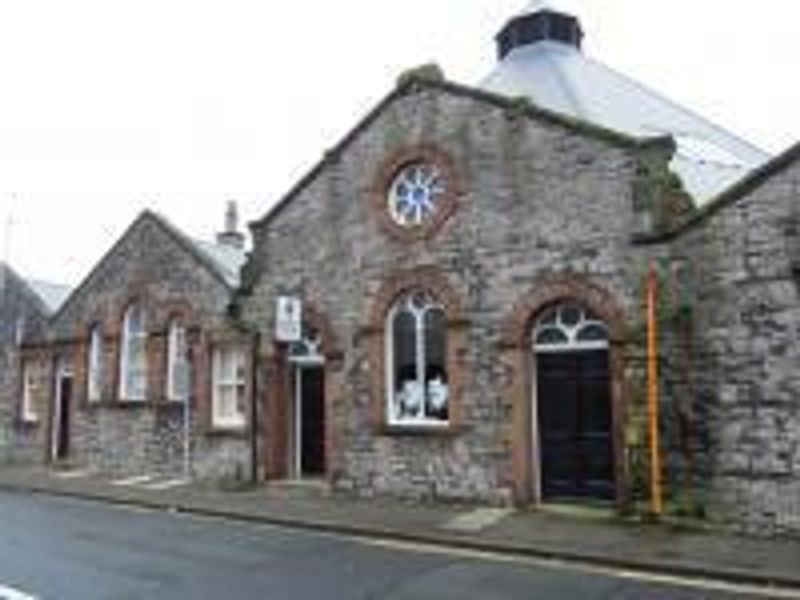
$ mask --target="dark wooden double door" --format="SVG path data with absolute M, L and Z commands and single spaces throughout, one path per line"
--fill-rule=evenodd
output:
M 536 358 L 538 422 L 542 499 L 547 500 L 580 499 L 612 500 L 615 496 L 612 427 L 611 388 L 608 350 L 584 350 L 550 353 L 537 353 Z

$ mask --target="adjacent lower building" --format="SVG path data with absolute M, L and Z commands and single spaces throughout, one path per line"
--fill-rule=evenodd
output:
M 69 293 L 69 288 L 62 285 L 26 279 L 13 270 L 9 265 L 0 262 L 0 462 L 41 462 L 47 438 L 46 420 L 48 413 L 50 389 L 50 365 L 46 352 L 34 351 L 34 347 L 42 348 L 45 344 L 48 319 Z M 25 353 L 20 350 L 26 345 L 31 349 Z
M 244 258 L 244 238 L 236 229 L 235 208 L 229 207 L 228 227 L 215 244 L 192 240 L 160 216 L 148 210 L 141 214 L 51 318 L 48 347 L 53 365 L 53 392 L 51 401 L 49 459 L 111 474 L 160 475 L 245 478 L 250 472 L 247 399 L 250 386 L 250 337 L 232 322 L 228 310 L 230 297 L 238 282 L 238 270 Z

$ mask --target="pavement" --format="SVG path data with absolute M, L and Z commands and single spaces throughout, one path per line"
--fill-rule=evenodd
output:
M 0 466 L 0 490 L 80 498 L 149 509 L 169 511 L 377 539 L 541 559 L 591 566 L 759 586 L 772 586 L 800 590 L 800 540 L 744 538 L 725 531 L 623 521 L 608 513 L 575 511 L 566 509 L 508 510 L 467 505 L 409 502 L 386 498 L 355 498 L 329 492 L 323 485 L 272 483 L 253 488 L 221 489 L 218 485 L 144 476 L 113 479 L 84 471 L 63 471 L 37 467 Z

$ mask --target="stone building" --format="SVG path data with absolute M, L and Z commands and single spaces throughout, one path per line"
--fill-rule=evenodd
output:
M 580 21 L 549 2 L 536 1 L 497 35 L 499 66 L 477 89 L 447 82 L 433 66 L 413 71 L 261 219 L 251 224 L 254 244 L 236 300 L 237 312 L 258 334 L 260 456 L 266 478 L 322 477 L 339 490 L 498 502 L 607 501 L 629 510 L 646 498 L 647 467 L 644 280 L 658 268 L 663 472 L 670 509 L 703 511 L 741 525 L 799 529 L 800 446 L 798 442 L 798 197 L 794 151 L 774 160 L 753 146 L 583 55 Z M 292 320 L 277 317 L 300 301 L 301 335 L 288 343 L 275 332 Z
M 258 474 L 268 480 L 313 478 L 350 493 L 527 504 L 570 501 L 639 509 L 648 501 L 649 464 L 645 282 L 656 282 L 658 343 L 661 475 L 668 511 L 694 512 L 757 531 L 800 531 L 800 146 L 773 159 L 743 140 L 584 55 L 580 21 L 551 0 L 536 0 L 497 34 L 498 66 L 475 88 L 448 82 L 434 65 L 412 71 L 262 218 L 251 224 L 253 247 L 246 262 L 233 211 L 216 245 L 193 241 L 154 213 L 144 212 L 51 318 L 46 342 L 25 341 L 22 360 L 40 358 L 50 394 L 38 423 L 47 457 L 117 473 L 178 472 L 188 467 L 198 477 Z
M 44 354 L 32 350 L 44 343 L 48 318 L 58 307 L 70 290 L 64 286 L 25 279 L 18 274 L 8 265 L 0 262 L 0 462 L 13 461 L 42 461 L 46 439 L 46 418 L 49 396 L 48 377 L 49 365 Z M 20 350 L 24 346 L 30 346 L 30 350 L 24 358 Z
M 86 277 L 51 320 L 49 347 L 54 365 L 51 426 L 50 459 L 115 474 L 190 474 L 207 477 L 248 475 L 250 467 L 247 403 L 250 367 L 249 336 L 233 325 L 227 310 L 232 291 L 238 284 L 238 270 L 244 258 L 244 236 L 236 230 L 236 207 L 230 205 L 225 230 L 214 244 L 192 240 L 154 212 L 144 211 Z

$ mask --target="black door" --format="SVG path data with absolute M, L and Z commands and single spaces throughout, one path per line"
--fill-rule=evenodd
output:
M 301 441 L 300 446 L 302 475 L 323 475 L 325 471 L 325 447 L 324 370 L 321 366 L 313 368 L 303 368 L 301 374 Z
M 606 500 L 614 499 L 613 456 L 610 381 L 607 349 L 557 353 L 541 353 L 536 355 L 537 371 L 537 394 L 542 491 L 543 499 L 588 498 Z
M 59 380 L 59 391 L 60 409 L 58 415 L 56 446 L 56 459 L 64 459 L 68 457 L 70 446 L 70 409 L 71 401 L 72 379 L 69 377 L 61 377 Z

